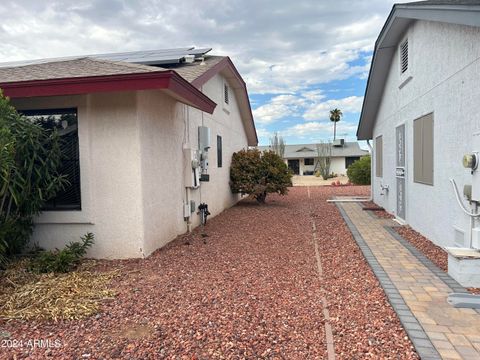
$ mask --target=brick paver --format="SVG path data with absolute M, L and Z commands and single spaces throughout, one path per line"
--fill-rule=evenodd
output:
M 472 309 L 457 309 L 447 303 L 447 298 L 450 293 L 459 290 L 459 286 L 447 276 L 432 268 L 431 264 L 426 265 L 384 227 L 389 222 L 384 219 L 375 219 L 357 203 L 338 203 L 339 208 L 349 224 L 356 239 L 360 236 L 362 240 L 368 247 L 374 258 L 366 257 L 381 282 L 390 301 L 400 318 L 415 346 L 423 358 L 464 359 L 480 359 L 480 314 Z

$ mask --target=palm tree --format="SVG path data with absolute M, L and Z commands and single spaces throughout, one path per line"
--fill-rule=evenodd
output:
M 341 120 L 341 118 L 343 115 L 342 111 L 340 109 L 336 108 L 330 111 L 330 119 L 333 123 L 334 121 L 334 141 L 336 138 L 336 123 Z

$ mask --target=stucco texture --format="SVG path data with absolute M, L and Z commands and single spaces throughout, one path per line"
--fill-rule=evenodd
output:
M 393 58 L 376 121 L 373 138 L 383 135 L 383 178 L 376 177 L 373 170 L 373 201 L 396 214 L 396 184 L 395 169 L 396 163 L 395 128 L 405 123 L 406 129 L 406 214 L 404 220 L 417 230 L 437 244 L 443 246 L 468 246 L 469 238 L 469 218 L 463 214 L 456 202 L 449 179 L 454 177 L 462 193 L 463 185 L 472 183 L 470 172 L 462 166 L 462 156 L 472 151 L 473 134 L 480 131 L 480 86 L 480 29 L 436 22 L 416 21 L 405 34 L 409 42 L 409 69 L 407 74 L 400 75 L 398 50 Z M 414 182 L 413 173 L 413 120 L 433 112 L 434 124 L 434 173 L 433 186 Z M 455 227 L 466 233 L 463 240 L 455 242 Z M 389 185 L 389 192 L 382 191 L 380 185 Z
M 188 230 L 182 207 L 188 197 L 198 203 L 207 202 L 213 217 L 239 200 L 239 196 L 231 194 L 229 187 L 229 167 L 232 153 L 248 146 L 247 139 L 234 95 L 226 112 L 222 105 L 223 77 L 219 73 L 204 85 L 202 91 L 219 105 L 211 116 L 179 102 L 160 90 L 150 91 L 104 93 L 74 96 L 21 99 L 14 99 L 13 104 L 19 109 L 66 108 L 74 107 L 78 109 L 82 211 L 50 211 L 42 213 L 37 220 L 32 241 L 47 249 L 61 248 L 70 241 L 77 241 L 81 235 L 92 231 L 97 240 L 87 256 L 98 258 L 130 258 L 146 256 Z M 202 184 L 199 189 L 186 190 L 184 180 L 183 147 L 198 148 L 198 125 L 209 126 L 211 133 L 211 148 L 209 154 L 209 165 L 210 182 Z M 216 151 L 216 135 L 223 136 L 223 167 L 217 168 Z M 191 217 L 192 228 L 199 224 L 199 217 L 196 210 Z

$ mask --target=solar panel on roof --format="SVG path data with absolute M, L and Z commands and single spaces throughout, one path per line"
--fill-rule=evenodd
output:
M 154 50 L 114 53 L 110 53 L 75 56 L 62 57 L 46 59 L 42 59 L 18 61 L 0 63 L 0 68 L 9 67 L 13 67 L 31 65 L 60 61 L 65 61 L 80 58 L 87 57 L 112 61 L 123 61 L 133 63 L 148 65 L 176 64 L 182 62 L 185 56 L 189 55 L 193 55 L 196 57 L 201 57 L 213 49 L 209 48 L 202 48 L 196 49 L 193 47 L 187 47 L 183 48 L 163 49 Z
M 190 48 L 168 49 L 160 50 L 142 51 L 123 53 L 92 55 L 90 56 L 96 58 L 114 61 L 126 61 L 126 62 L 150 65 L 173 64 L 182 62 L 185 56 L 189 55 L 193 55 L 196 57 L 202 56 L 211 50 L 211 48 L 206 48 L 196 49 L 192 47 Z

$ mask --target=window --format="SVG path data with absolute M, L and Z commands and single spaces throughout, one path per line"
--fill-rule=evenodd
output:
M 348 169 L 350 165 L 351 165 L 356 161 L 360 159 L 360 157 L 345 157 L 345 168 Z
M 429 185 L 433 185 L 434 165 L 434 125 L 433 112 L 418 119 L 414 120 L 414 147 L 413 151 L 414 155 L 414 181 L 420 183 Z
M 55 198 L 48 201 L 43 210 L 81 210 L 80 177 L 79 148 L 77 118 L 77 109 L 48 109 L 46 110 L 31 110 L 21 111 L 21 113 L 32 121 L 39 124 L 45 128 L 52 129 L 57 129 L 61 139 L 60 147 L 63 155 L 62 164 L 58 173 L 65 175 L 69 183 L 63 191 L 59 192 Z
M 314 159 L 312 158 L 305 158 L 304 160 L 304 164 L 307 165 L 314 165 Z
M 224 103 L 228 105 L 229 103 L 229 87 L 225 82 L 224 84 Z
M 408 63 L 408 54 L 408 39 L 406 39 L 400 46 L 400 66 L 401 74 L 405 73 L 408 69 L 409 64 Z
M 222 153 L 222 137 L 217 135 L 217 167 L 220 168 L 221 168 L 223 164 Z
M 376 177 L 383 177 L 383 138 L 382 136 L 378 136 L 375 141 L 375 161 Z

